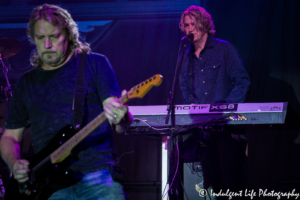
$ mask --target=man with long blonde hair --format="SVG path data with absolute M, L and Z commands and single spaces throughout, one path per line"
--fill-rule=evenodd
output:
M 104 121 L 102 125 L 97 128 L 88 136 L 72 150 L 72 157 L 65 161 L 68 167 L 65 175 L 71 176 L 70 181 L 61 176 L 59 182 L 64 181 L 68 184 L 50 194 L 48 199 L 70 199 L 74 200 L 99 199 L 107 200 L 114 199 L 121 200 L 126 199 L 122 185 L 113 177 L 118 177 L 113 169 L 118 166 L 118 159 L 113 145 L 111 131 L 122 133 L 130 125 L 132 118 L 127 106 L 117 101 L 121 94 L 115 74 L 109 62 L 105 56 L 91 52 L 88 44 L 79 41 L 79 32 L 76 24 L 69 13 L 65 9 L 52 5 L 45 4 L 34 9 L 28 25 L 28 35 L 31 42 L 36 45 L 36 51 L 31 58 L 31 64 L 36 67 L 31 71 L 24 74 L 18 81 L 14 89 L 7 121 L 6 128 L 1 140 L 1 155 L 9 167 L 15 180 L 22 186 L 26 185 L 24 194 L 28 195 L 36 191 L 26 189 L 31 181 L 29 174 L 32 169 L 28 160 L 20 158 L 20 150 L 19 143 L 22 137 L 22 132 L 26 126 L 31 125 L 32 145 L 35 153 L 42 152 L 51 139 L 64 127 L 69 124 L 82 127 L 95 118 L 103 111 L 108 121 Z M 53 189 L 51 184 L 46 190 Z M 63 138 L 68 134 L 62 134 Z M 17 194 L 18 188 L 14 188 Z M 123 90 L 122 95 L 127 93 Z M 40 197 L 44 194 L 37 194 Z

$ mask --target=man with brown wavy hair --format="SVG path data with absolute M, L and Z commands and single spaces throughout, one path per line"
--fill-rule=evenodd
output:
M 210 35 L 214 35 L 216 31 L 215 30 L 214 31 L 215 27 L 211 18 L 211 16 L 204 8 L 196 6 L 191 6 L 182 13 L 180 21 L 179 26 L 182 31 L 185 31 L 185 26 L 184 22 L 187 15 L 188 16 L 191 18 L 194 18 L 195 22 L 195 27 L 199 30 L 207 32 Z
M 72 199 L 76 200 L 97 199 L 114 199 L 121 200 L 126 199 L 122 185 L 112 177 L 118 177 L 113 168 L 118 165 L 118 159 L 112 141 L 111 131 L 122 133 L 130 125 L 132 118 L 127 106 L 117 101 L 121 94 L 115 74 L 109 62 L 105 56 L 91 52 L 88 45 L 78 40 L 79 32 L 76 24 L 69 13 L 65 10 L 57 6 L 45 4 L 34 9 L 28 27 L 28 37 L 36 46 L 36 51 L 31 58 L 31 62 L 35 67 L 32 71 L 25 73 L 18 81 L 14 89 L 5 131 L 1 139 L 1 155 L 9 167 L 15 180 L 22 185 L 29 185 L 29 170 L 33 171 L 28 160 L 20 158 L 20 148 L 19 143 L 22 137 L 22 132 L 26 126 L 31 125 L 32 145 L 35 153 L 43 152 L 43 150 L 63 127 L 73 124 L 73 120 L 79 115 L 82 127 L 91 121 L 103 111 L 108 120 L 98 127 L 88 136 L 72 150 L 72 157 L 66 161 L 68 166 L 66 174 L 73 173 L 67 181 L 62 174 L 61 179 L 67 183 L 52 194 L 48 195 L 49 199 Z M 75 97 L 79 93 L 84 94 L 84 102 L 80 101 L 83 114 L 80 109 L 73 111 L 79 105 L 74 103 L 74 99 L 78 102 Z M 83 80 L 84 84 L 80 86 L 79 92 L 76 81 Z M 15 194 L 10 192 L 10 199 L 22 199 L 11 197 Z M 52 189 L 55 183 L 43 191 Z M 85 75 L 77 80 L 80 73 Z M 18 187 L 12 189 L 18 193 Z M 40 193 L 39 198 L 46 199 Z M 126 94 L 125 90 L 122 95 Z
M 196 6 L 191 6 L 182 13 L 179 25 L 180 29 L 191 39 L 191 45 L 180 56 L 179 61 L 183 55 L 183 61 L 179 79 L 183 97 L 185 104 L 202 104 L 225 103 L 240 103 L 244 102 L 250 83 L 250 79 L 234 46 L 228 42 L 214 37 L 216 31 L 210 14 L 204 8 Z M 204 175 L 204 186 L 206 190 L 211 185 L 217 194 L 221 189 L 225 193 L 229 188 L 232 192 L 241 190 L 242 156 L 243 158 L 242 148 L 238 137 L 228 132 L 211 132 L 205 133 L 205 138 L 202 142 L 206 147 L 204 154 L 200 156 Z

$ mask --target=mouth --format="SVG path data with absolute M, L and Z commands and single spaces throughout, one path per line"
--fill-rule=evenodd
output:
M 44 52 L 42 55 L 43 58 L 46 59 L 51 59 L 55 57 L 56 57 L 56 53 L 54 52 Z
M 54 52 L 45 52 L 41 55 L 44 56 L 52 56 L 57 53 Z

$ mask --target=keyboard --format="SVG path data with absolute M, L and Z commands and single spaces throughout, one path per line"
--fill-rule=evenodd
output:
M 180 126 L 197 125 L 201 126 L 210 125 L 256 125 L 260 124 L 263 125 L 284 124 L 285 122 L 288 102 L 274 102 L 270 103 L 233 103 L 211 104 L 181 105 L 175 105 L 175 126 Z M 165 120 L 167 113 L 167 105 L 154 105 L 152 106 L 129 106 L 129 111 L 133 114 L 134 120 L 130 127 L 131 131 L 136 128 L 147 127 L 154 127 L 159 128 L 171 126 L 171 117 L 167 125 L 165 124 Z

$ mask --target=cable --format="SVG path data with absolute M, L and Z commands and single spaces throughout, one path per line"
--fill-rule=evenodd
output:
M 192 166 L 191 167 L 189 163 L 185 163 L 189 168 L 191 172 L 191 174 L 194 174 Z
M 216 125 L 220 123 L 224 123 L 224 119 L 229 120 L 225 118 L 227 118 L 231 116 L 236 116 L 236 115 L 240 116 L 239 114 L 235 113 L 230 113 L 228 114 L 223 116 L 219 118 L 196 124 L 190 124 L 181 126 L 177 126 L 176 129 L 170 128 L 157 128 L 151 125 L 145 120 L 137 118 L 134 118 L 134 121 L 138 122 L 142 122 L 148 126 L 150 128 L 155 131 L 169 131 L 172 133 L 170 134 L 176 135 L 194 128 L 198 128 L 203 129 L 204 126 L 212 125 Z
M 211 200 L 211 194 L 210 196 L 209 192 L 207 192 L 209 199 Z
M 170 163 L 170 154 L 168 154 L 167 157 L 168 161 L 167 159 L 167 162 Z M 164 194 L 167 184 L 168 185 L 166 182 L 166 185 L 163 192 L 161 193 Z M 168 180 L 166 181 L 168 182 L 170 174 L 170 171 L 168 175 Z M 170 145 L 168 145 L 168 151 L 172 151 L 169 149 Z M 173 143 L 172 147 L 175 145 Z M 163 195 L 160 197 L 163 198 Z M 173 140 L 171 141 L 173 142 Z M 169 196 L 168 197 L 169 199 Z M 163 199 L 162 198 L 162 200 L 163 200 Z
M 139 121 L 144 123 L 149 127 L 155 130 L 159 130 L 157 131 L 164 130 L 172 130 L 169 128 L 161 128 L 159 129 L 152 126 L 148 123 L 147 124 L 146 120 L 144 120 L 137 118 L 132 119 L 135 121 Z
M 168 185 L 168 182 L 170 174 L 169 170 L 168 169 L 169 174 L 167 175 L 168 179 L 167 177 L 167 182 L 165 186 L 161 196 L 162 200 L 163 200 L 165 191 Z M 167 154 L 167 160 L 168 158 L 167 163 L 171 162 L 170 161 L 170 157 L 169 159 L 170 154 Z M 168 151 L 167 149 L 168 153 L 170 151 L 169 147 L 171 146 L 169 144 L 168 146 Z
M 176 129 L 178 130 L 173 133 L 175 134 L 179 134 L 180 132 L 184 132 L 190 129 L 196 128 L 200 128 L 203 129 L 203 126 L 212 125 L 216 125 L 220 123 L 224 123 L 224 120 L 228 121 L 228 119 L 225 119 L 231 116 L 236 116 L 236 115 L 240 116 L 239 114 L 235 113 L 230 113 L 228 114 L 223 116 L 219 118 L 210 120 L 209 121 L 196 124 L 192 124 L 184 125 L 179 128 Z
M 203 177 L 203 175 L 199 175 L 197 171 L 191 166 L 189 166 L 193 164 L 186 163 L 186 164 L 189 168 L 191 172 L 191 174 L 195 174 L 195 172 L 197 176 L 201 178 Z
M 162 193 L 163 195 L 165 191 L 168 184 L 166 182 L 166 184 Z M 163 196 L 164 197 L 162 194 L 161 198 L 162 196 L 162 200 L 163 200 Z
M 178 153 L 177 164 L 176 170 L 172 181 L 170 185 L 168 190 L 167 191 L 164 195 L 162 199 L 163 200 L 166 195 L 166 193 L 167 195 L 169 191 L 172 186 L 172 185 L 177 173 L 179 164 L 179 149 L 178 144 L 176 141 L 177 153 Z
M 126 154 L 131 154 L 135 152 L 133 151 L 129 152 L 125 152 L 122 154 L 121 155 L 119 158 L 119 162 L 121 160 L 122 156 Z
M 168 169 L 169 174 L 167 175 L 168 179 L 167 177 L 167 182 L 164 189 L 162 193 L 162 197 L 161 195 L 162 200 L 163 200 L 165 191 L 168 184 L 170 173 L 170 172 Z M 168 153 L 167 156 L 167 160 L 168 158 L 167 163 L 170 163 L 170 157 L 169 159 L 170 154 Z M 166 146 L 168 147 L 168 151 L 167 149 L 168 152 L 171 151 L 170 149 L 170 145 Z M 174 143 L 172 146 L 173 148 Z M 171 141 L 173 141 L 172 139 Z

